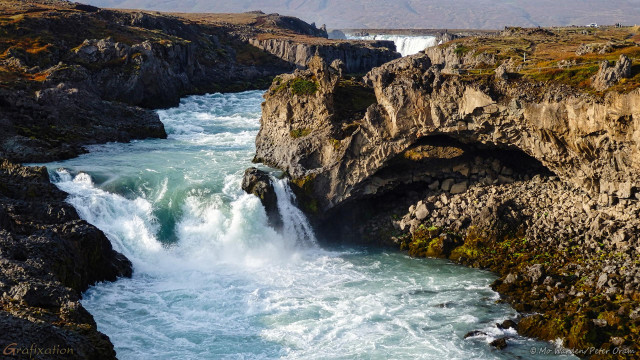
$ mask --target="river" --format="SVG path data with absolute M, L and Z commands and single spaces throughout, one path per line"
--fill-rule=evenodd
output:
M 179 107 L 158 111 L 170 137 L 166 138 L 91 146 L 88 153 L 67 161 L 46 164 L 56 185 L 70 194 L 68 201 L 76 208 L 81 217 L 105 232 L 116 250 L 125 254 L 134 264 L 133 278 L 96 284 L 85 293 L 82 304 L 94 315 L 99 329 L 110 337 L 120 359 L 485 359 L 544 358 L 530 355 L 531 347 L 553 349 L 552 344 L 519 337 L 513 330 L 501 331 L 494 324 L 517 315 L 507 304 L 496 303 L 500 296 L 489 288 L 495 276 L 489 272 L 457 266 L 445 260 L 411 258 L 400 252 L 349 247 L 329 248 L 321 246 L 301 212 L 296 208 L 285 180 L 276 181 L 280 209 L 285 212 L 285 229 L 281 234 L 268 226 L 265 211 L 256 197 L 244 194 L 240 187 L 243 171 L 252 164 L 255 137 L 258 132 L 262 91 L 194 96 L 183 99 Z M 495 350 L 487 344 L 502 335 L 511 337 L 505 350 Z M 463 339 L 467 331 L 482 330 L 486 335 Z

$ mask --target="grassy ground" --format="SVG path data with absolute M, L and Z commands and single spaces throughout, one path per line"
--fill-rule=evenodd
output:
M 508 30 L 499 35 L 462 38 L 440 46 L 446 47 L 455 46 L 455 53 L 459 56 L 470 54 L 475 57 L 485 54 L 494 56 L 496 60 L 495 64 L 475 64 L 470 73 L 481 74 L 483 67 L 488 72 L 506 61 L 510 61 L 523 78 L 543 82 L 550 81 L 564 84 L 583 89 L 590 89 L 590 78 L 598 72 L 600 62 L 607 60 L 613 63 L 624 53 L 633 61 L 632 76 L 610 89 L 624 92 L 632 90 L 640 86 L 640 27 L 617 27 L 588 28 L 576 27 L 544 29 L 516 29 Z M 595 52 L 582 53 L 577 50 L 589 44 L 596 48 Z M 597 50 L 607 47 L 603 52 Z

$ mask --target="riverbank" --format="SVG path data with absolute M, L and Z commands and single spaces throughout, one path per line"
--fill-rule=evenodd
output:
M 548 177 L 538 175 L 530 180 L 518 180 L 500 185 L 473 184 L 463 195 L 442 191 L 433 192 L 411 207 L 409 212 L 395 224 L 399 230 L 408 232 L 394 239 L 413 256 L 443 257 L 464 265 L 491 270 L 501 277 L 491 286 L 502 295 L 502 300 L 510 304 L 523 315 L 521 319 L 516 319 L 518 332 L 523 335 L 554 341 L 562 339 L 562 345 L 577 352 L 594 348 L 597 352 L 576 355 L 595 359 L 632 358 L 638 355 L 638 321 L 640 317 L 640 264 L 637 260 L 637 244 L 635 237 L 640 228 L 640 222 L 635 215 L 640 209 L 639 203 L 609 205 L 599 204 L 583 191 L 565 184 L 554 176 Z
M 81 219 L 75 209 L 65 201 L 68 195 L 50 183 L 47 169 L 43 167 L 25 167 L 5 161 L 0 162 L 0 311 L 0 343 L 4 355 L 20 358 L 49 359 L 115 359 L 115 352 L 109 338 L 97 331 L 96 322 L 80 303 L 81 295 L 89 286 L 101 281 L 114 281 L 119 277 L 132 276 L 132 264 L 122 255 L 113 250 L 110 242 L 103 233 L 94 226 Z
M 362 80 L 341 75 L 339 70 L 317 58 L 309 64 L 310 70 L 278 79 L 267 92 L 255 160 L 283 170 L 290 176 L 301 205 L 326 238 L 358 239 L 362 244 L 385 244 L 406 249 L 416 256 L 442 256 L 470 266 L 491 269 L 502 277 L 493 285 L 522 315 L 518 325 L 521 333 L 552 341 L 560 341 L 583 357 L 606 358 L 637 357 L 638 315 L 638 218 L 638 148 L 633 138 L 638 121 L 638 59 L 637 28 L 591 30 L 574 28 L 550 29 L 509 28 L 497 35 L 463 38 L 372 69 Z M 296 93 L 288 84 L 315 82 L 314 92 Z M 598 349 L 597 354 L 583 353 L 590 348 Z

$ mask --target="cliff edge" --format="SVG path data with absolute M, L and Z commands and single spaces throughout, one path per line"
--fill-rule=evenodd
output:
M 329 64 L 318 57 L 309 62 L 309 69 L 276 79 L 265 97 L 255 160 L 286 171 L 303 209 L 312 217 L 326 241 L 353 241 L 383 244 L 408 250 L 412 256 L 444 257 L 472 266 L 489 268 L 501 276 L 494 286 L 523 316 L 518 325 L 520 333 L 549 340 L 562 339 L 568 348 L 585 349 L 592 347 L 612 352 L 624 349 L 626 355 L 638 352 L 636 328 L 640 319 L 640 268 L 635 260 L 640 249 L 639 193 L 638 130 L 640 123 L 640 51 L 637 28 L 579 29 L 531 29 L 509 28 L 498 35 L 463 38 L 375 68 L 361 79 L 343 75 L 340 63 Z

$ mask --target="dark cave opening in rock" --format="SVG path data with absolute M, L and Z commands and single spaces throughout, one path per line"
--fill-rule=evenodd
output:
M 384 166 L 354 189 L 352 198 L 333 210 L 318 224 L 317 229 L 321 239 L 328 243 L 372 244 L 393 246 L 392 238 L 400 234 L 393 225 L 417 199 L 423 199 L 431 195 L 445 194 L 450 195 L 463 193 L 472 186 L 492 186 L 530 180 L 535 176 L 551 177 L 555 175 L 536 159 L 516 148 L 504 149 L 491 144 L 466 144 L 444 135 L 422 137 L 402 153 L 386 162 Z

